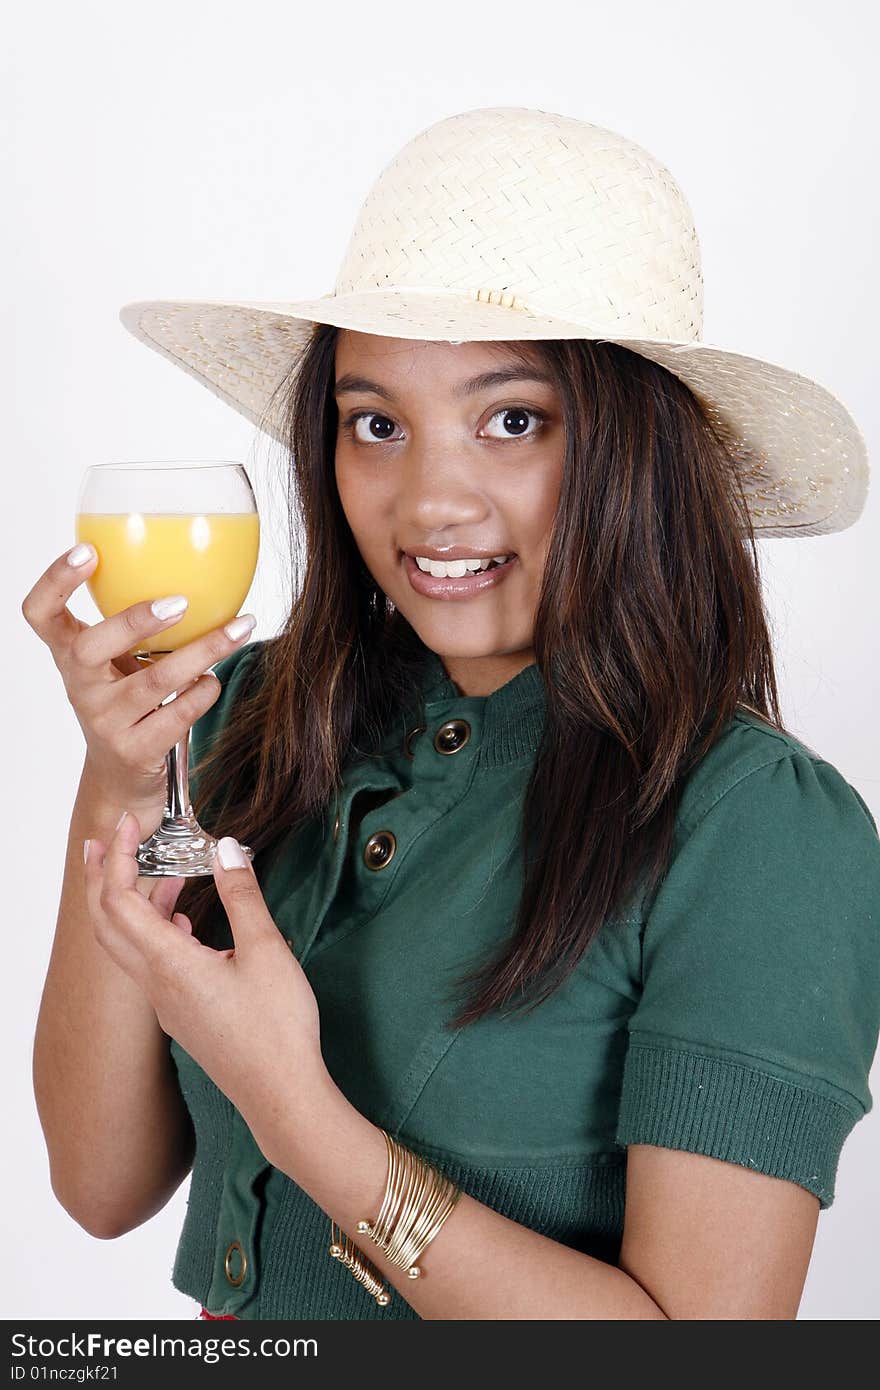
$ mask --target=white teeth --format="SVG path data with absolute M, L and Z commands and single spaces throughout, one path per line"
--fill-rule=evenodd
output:
M 424 572 L 428 572 L 434 577 L 463 577 L 467 572 L 475 573 L 480 570 L 486 570 L 493 560 L 500 565 L 510 557 L 504 555 L 482 558 L 475 557 L 446 562 L 419 556 L 415 557 L 418 567 Z

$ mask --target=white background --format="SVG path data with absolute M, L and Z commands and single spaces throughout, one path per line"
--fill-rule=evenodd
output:
M 30 1082 L 33 1032 L 55 924 L 69 817 L 82 760 L 83 740 L 50 655 L 20 616 L 21 599 L 45 567 L 74 541 L 73 519 L 80 474 L 91 463 L 121 459 L 239 459 L 248 465 L 263 500 L 269 487 L 268 446 L 238 414 L 123 330 L 119 305 L 140 298 L 297 299 L 330 291 L 356 211 L 381 167 L 420 129 L 458 110 L 504 104 L 536 107 L 612 127 L 651 150 L 679 180 L 697 219 L 706 287 L 705 340 L 783 363 L 829 386 L 852 410 L 875 457 L 880 404 L 876 390 L 876 7 L 869 3 L 653 3 L 470 3 L 300 6 L 252 1 L 49 4 L 29 1 L 5 27 L 0 88 L 8 137 L 2 150 L 4 331 L 0 339 L 5 516 L 4 927 L 6 1138 L 2 1151 L 4 1245 L 0 1317 L 192 1318 L 198 1307 L 172 1287 L 170 1275 L 189 1184 L 148 1224 L 116 1241 L 100 1242 L 80 1229 L 54 1199 Z M 835 536 L 759 542 L 787 724 L 847 777 L 880 819 L 877 620 L 880 496 L 875 485 L 859 523 Z M 880 1237 L 880 1112 L 858 1123 L 842 1153 L 835 1204 L 822 1215 L 800 1315 L 809 1319 L 868 1319 L 880 1315 L 876 1260 Z M 283 612 L 281 561 L 269 537 L 247 608 L 259 614 L 258 637 L 272 634 Z M 72 606 L 88 622 L 98 616 L 83 590 Z

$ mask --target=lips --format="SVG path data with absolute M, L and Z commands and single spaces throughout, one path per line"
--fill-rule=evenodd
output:
M 438 599 L 453 600 L 475 597 L 503 582 L 519 562 L 514 554 L 502 565 L 461 577 L 435 577 L 421 570 L 412 556 L 403 552 L 403 565 L 412 589 L 424 596 Z

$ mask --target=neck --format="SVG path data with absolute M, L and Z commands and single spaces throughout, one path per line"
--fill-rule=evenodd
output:
M 518 651 L 479 657 L 464 657 L 439 655 L 446 673 L 455 686 L 457 694 L 463 697 L 482 697 L 490 695 L 512 679 L 528 666 L 535 663 L 535 653 L 531 648 Z

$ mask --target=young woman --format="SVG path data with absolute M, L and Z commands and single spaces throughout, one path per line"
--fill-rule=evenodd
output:
M 287 306 L 129 306 L 129 326 L 282 441 L 290 471 L 292 553 L 306 558 L 282 633 L 246 645 L 241 628 L 212 633 L 137 673 L 123 663 L 134 638 L 168 624 L 146 603 L 88 628 L 64 607 L 97 558 L 80 548 L 55 562 L 24 600 L 25 617 L 51 647 L 86 735 L 87 753 L 72 824 L 58 932 L 38 1027 L 34 1077 L 58 1198 L 95 1235 L 116 1236 L 150 1218 L 192 1169 L 190 1197 L 172 1278 L 211 1317 L 309 1319 L 795 1318 L 820 1210 L 830 1207 L 842 1143 L 872 1102 L 867 1082 L 880 1024 L 876 908 L 880 895 L 880 838 L 860 793 L 782 723 L 754 534 L 815 534 L 852 524 L 865 500 L 864 446 L 846 410 L 815 382 L 699 343 L 700 276 L 692 223 L 668 171 L 619 135 L 548 113 L 499 108 L 450 117 L 405 146 L 366 201 L 333 297 Z M 202 823 L 224 835 L 213 880 L 138 880 L 134 852 L 162 819 L 164 755 L 183 727 L 193 727 L 193 804 Z

